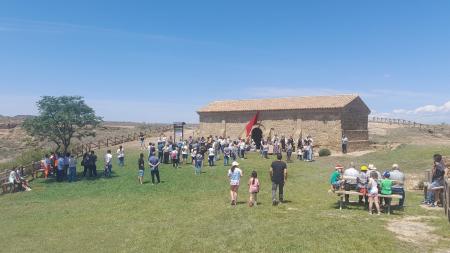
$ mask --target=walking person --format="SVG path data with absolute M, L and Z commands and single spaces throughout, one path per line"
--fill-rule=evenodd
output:
M 201 173 L 203 160 L 203 156 L 199 151 L 196 155 L 195 160 L 195 175 L 200 175 Z
M 238 190 L 240 183 L 240 179 L 243 175 L 242 171 L 239 167 L 238 168 L 239 164 L 237 161 L 234 161 L 231 168 L 229 169 L 228 173 L 228 177 L 230 181 L 230 188 L 231 204 L 232 206 L 236 206 L 237 202 L 237 198 Z
M 155 183 L 155 177 L 156 177 L 158 185 L 160 183 L 160 179 L 159 170 L 160 161 L 157 157 L 153 156 L 152 156 L 148 158 L 149 162 L 151 175 L 152 183 L 153 186 Z
M 259 193 L 260 185 L 259 181 L 257 177 L 257 173 L 256 171 L 252 171 L 252 173 L 248 183 L 250 196 L 249 201 L 249 206 L 251 207 L 253 206 L 257 206 L 257 194 Z
M 123 146 L 121 145 L 117 151 L 116 154 L 117 152 L 118 162 L 119 160 L 119 165 L 120 167 L 124 167 L 124 161 L 125 155 Z
M 287 180 L 287 167 L 286 163 L 282 160 L 282 154 L 280 153 L 278 154 L 277 155 L 277 160 L 273 162 L 272 162 L 270 170 L 270 175 L 272 183 L 272 205 L 276 205 L 280 202 L 284 202 L 284 186 Z M 277 201 L 276 197 L 277 187 L 279 191 L 279 198 Z
M 347 150 L 348 142 L 349 141 L 347 136 L 345 135 L 343 135 L 342 140 L 342 152 L 343 154 L 347 154 Z
M 138 161 L 138 180 L 141 185 L 143 184 L 143 180 L 145 168 L 144 155 L 145 154 L 141 153 Z
M 105 154 L 104 161 L 104 176 L 106 177 L 110 177 L 112 173 L 112 157 L 111 150 L 107 150 L 107 153 Z
M 69 153 L 68 152 L 69 158 L 69 176 L 68 181 L 70 182 L 74 182 L 76 179 L 76 168 L 77 160 L 74 156 Z

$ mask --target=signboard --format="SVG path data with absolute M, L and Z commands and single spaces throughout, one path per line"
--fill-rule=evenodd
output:
M 183 122 L 175 122 L 173 123 L 174 131 L 174 141 L 178 140 L 176 139 L 183 140 L 184 134 L 184 125 L 187 123 Z

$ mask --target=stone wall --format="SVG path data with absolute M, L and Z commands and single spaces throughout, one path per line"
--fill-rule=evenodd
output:
M 317 146 L 329 148 L 333 150 L 340 150 L 342 132 L 341 127 L 342 124 L 341 119 L 342 114 L 340 110 L 296 110 L 274 111 L 260 111 L 258 123 L 255 127 L 259 127 L 263 133 L 263 137 L 266 138 L 270 135 L 287 136 L 291 136 L 297 140 L 301 134 L 304 138 L 308 135 L 312 136 Z M 233 139 L 245 136 L 245 127 L 250 120 L 257 112 L 223 112 L 221 113 L 200 113 L 200 134 L 203 136 L 215 135 L 220 136 L 224 135 L 229 136 Z

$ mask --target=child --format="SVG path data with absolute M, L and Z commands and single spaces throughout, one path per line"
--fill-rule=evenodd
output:
M 369 206 L 369 214 L 372 215 L 372 207 L 374 202 L 376 207 L 377 211 L 377 214 L 380 215 L 380 211 L 378 193 L 378 187 L 377 183 L 378 175 L 375 170 L 370 173 L 370 176 L 368 184 Z
M 140 155 L 140 157 L 138 161 L 138 168 L 139 172 L 138 175 L 138 179 L 141 185 L 142 183 L 143 185 L 143 180 L 145 167 L 144 156 L 142 152 Z
M 391 172 L 387 171 L 383 173 L 383 179 L 382 179 L 380 184 L 381 188 L 381 194 L 384 195 L 391 195 L 392 193 L 392 185 L 393 181 L 390 178 L 390 173 Z M 389 206 L 391 198 L 384 197 L 384 203 Z
M 179 151 L 178 153 L 178 148 L 174 148 L 174 150 L 170 152 L 172 153 L 171 154 L 172 164 L 174 168 L 178 168 L 179 166 L 179 161 L 178 157 Z
M 249 187 L 250 198 L 249 199 L 249 207 L 256 206 L 257 206 L 257 194 L 259 191 L 260 185 L 259 181 L 257 177 L 257 173 L 256 171 L 252 171 L 251 176 L 248 183 Z
M 330 178 L 331 191 L 333 192 L 342 188 L 342 183 L 343 185 L 344 180 L 341 180 L 342 173 L 343 169 L 343 166 L 339 165 L 337 165 L 335 166 L 335 170 L 332 174 Z

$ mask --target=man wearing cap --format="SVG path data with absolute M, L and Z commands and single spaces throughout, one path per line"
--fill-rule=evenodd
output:
M 282 161 L 282 156 L 280 152 L 278 155 L 277 153 L 277 161 L 272 162 L 270 170 L 270 175 L 272 182 L 272 203 L 273 205 L 277 205 L 279 201 L 283 202 L 284 201 L 283 196 L 284 192 L 283 191 L 287 178 L 287 167 L 286 163 Z M 279 200 L 278 202 L 276 198 L 277 187 L 279 190 Z
M 344 171 L 344 173 L 343 177 L 345 181 L 344 186 L 345 191 L 356 190 L 357 190 L 357 179 L 359 175 L 359 172 L 354 168 L 354 164 L 352 163 L 351 163 L 349 168 Z M 345 196 L 345 202 L 348 203 L 349 203 L 349 196 L 347 193 Z
M 390 178 L 393 182 L 392 189 L 392 194 L 398 194 L 402 196 L 402 197 L 399 201 L 398 208 L 403 208 L 405 197 L 404 183 L 405 179 L 404 173 L 401 172 L 398 164 L 393 164 L 392 166 L 392 170 L 390 173 Z

